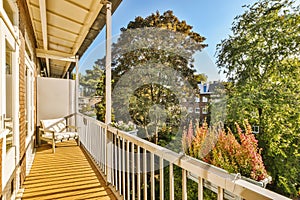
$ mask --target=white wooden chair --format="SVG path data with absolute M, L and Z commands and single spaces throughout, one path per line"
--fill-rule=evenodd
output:
M 39 139 L 38 144 L 40 145 L 41 144 L 41 140 L 44 140 L 48 142 L 51 142 L 52 146 L 53 153 L 55 153 L 55 144 L 59 142 L 62 142 L 67 140 L 74 139 L 76 140 L 78 145 L 79 145 L 79 135 L 77 131 L 78 128 L 74 126 L 67 125 L 66 120 L 65 118 L 55 118 L 57 119 L 52 119 L 40 120 L 40 124 L 41 126 L 39 130 Z

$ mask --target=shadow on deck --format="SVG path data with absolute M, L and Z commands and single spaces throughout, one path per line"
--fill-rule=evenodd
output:
M 55 154 L 52 153 L 51 145 L 44 145 L 38 148 L 36 154 L 30 173 L 26 178 L 23 188 L 25 189 L 21 199 L 27 200 L 40 199 L 38 200 L 47 199 L 112 199 L 116 199 L 111 190 L 107 187 L 105 182 L 90 160 L 83 152 L 79 146 L 77 146 L 75 141 L 67 141 L 69 142 L 58 143 Z

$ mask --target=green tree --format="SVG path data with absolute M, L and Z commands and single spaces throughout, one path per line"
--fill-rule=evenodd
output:
M 158 143 L 158 138 L 163 138 L 169 134 L 174 133 L 178 130 L 183 112 L 179 100 L 185 96 L 191 99 L 192 93 L 198 93 L 197 80 L 194 75 L 195 71 L 193 64 L 193 55 L 196 51 L 200 51 L 208 45 L 202 43 L 206 39 L 197 33 L 192 31 L 192 26 L 188 25 L 185 21 L 181 21 L 174 15 L 172 11 L 167 11 L 162 14 L 156 12 L 145 18 L 140 17 L 136 17 L 134 21 L 129 22 L 126 28 L 121 28 L 121 34 L 117 42 L 113 44 L 112 53 L 112 74 L 114 81 L 113 88 L 119 87 L 123 87 L 122 90 L 128 90 L 126 96 L 118 96 L 118 99 L 113 99 L 113 106 L 116 111 L 116 120 L 130 120 L 127 115 L 128 111 L 132 120 L 144 129 L 140 131 L 153 142 Z M 149 75 L 129 77 L 125 84 L 119 86 L 127 73 L 141 69 L 143 66 Z M 129 85 L 136 85 L 147 79 L 151 79 L 156 72 L 158 82 L 149 82 L 142 85 L 133 91 L 128 91 Z M 165 77 L 162 71 L 157 70 L 165 67 L 173 70 L 172 76 Z M 168 85 L 176 84 L 183 89 L 179 92 L 176 92 Z M 105 58 L 96 61 L 99 65 L 103 65 Z M 125 105 L 129 100 L 129 110 Z M 188 83 L 182 86 L 178 83 Z
M 269 185 L 270 189 L 288 196 L 293 197 L 299 195 L 300 189 L 300 170 L 299 166 L 300 160 L 299 148 L 300 118 L 300 64 L 299 60 L 300 34 L 300 8 L 291 0 L 262 0 L 248 7 L 244 14 L 236 17 L 232 27 L 233 35 L 221 42 L 218 46 L 218 65 L 222 71 L 226 74 L 229 81 L 227 85 L 228 96 L 227 103 L 228 116 L 227 124 L 232 127 L 235 121 L 240 122 L 247 118 L 252 125 L 258 125 L 260 129 L 257 137 L 259 141 L 259 146 L 263 148 L 262 156 L 267 169 L 273 178 L 273 184 Z
M 84 96 L 90 96 L 90 97 L 94 95 L 96 91 L 97 85 L 100 79 L 100 78 L 104 73 L 103 67 L 102 66 L 95 63 L 95 65 L 93 65 L 93 69 L 87 69 L 85 72 L 85 74 L 79 74 L 79 83 L 82 90 L 83 97 Z
M 95 106 L 96 110 L 96 114 L 97 120 L 99 120 L 103 122 L 105 122 L 105 117 L 106 111 L 105 113 L 106 103 L 105 98 L 106 100 L 105 85 L 105 73 L 102 73 L 98 79 L 98 81 L 96 85 L 96 91 L 95 95 L 101 98 L 101 102 L 97 103 Z
M 206 74 L 202 73 L 200 74 L 195 74 L 195 81 L 196 79 L 197 83 L 199 83 L 203 82 L 203 83 L 207 82 L 207 78 L 208 78 Z

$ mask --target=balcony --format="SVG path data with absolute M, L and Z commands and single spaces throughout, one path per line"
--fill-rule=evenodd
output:
M 105 182 L 91 163 L 91 161 L 88 157 L 77 145 L 75 141 L 67 141 L 62 143 L 57 143 L 57 150 L 55 154 L 52 153 L 51 146 L 43 145 L 39 148 L 37 150 L 34 163 L 24 185 L 25 191 L 22 197 L 23 200 L 30 199 L 75 199 L 73 198 L 82 199 L 115 199 L 110 189 L 106 186 Z
M 22 199 L 73 199 L 75 198 L 84 199 L 175 199 L 177 191 L 174 186 L 176 179 L 175 168 L 181 170 L 180 182 L 181 186 L 182 199 L 187 199 L 187 189 L 188 181 L 193 180 L 197 182 L 198 188 L 198 199 L 203 199 L 203 192 L 205 187 L 216 193 L 218 200 L 225 199 L 289 199 L 285 197 L 244 180 L 238 177 L 228 173 L 226 171 L 185 155 L 178 154 L 165 148 L 156 145 L 140 138 L 116 129 L 94 119 L 80 114 L 75 114 L 69 121 L 77 124 L 79 131 L 81 147 L 76 146 L 76 143 L 71 141 L 61 143 L 57 145 L 56 153 L 52 155 L 52 150 L 50 145 L 45 145 L 38 148 L 32 169 L 24 184 L 25 190 Z

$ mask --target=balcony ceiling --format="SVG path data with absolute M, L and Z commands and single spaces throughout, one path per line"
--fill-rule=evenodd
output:
M 47 71 L 47 76 L 52 77 L 65 77 L 68 71 L 72 71 L 74 67 L 75 55 L 82 56 L 82 55 L 105 25 L 106 13 L 106 7 L 103 0 L 26 0 L 29 10 L 30 16 L 33 26 L 34 32 L 36 39 L 36 47 L 37 57 L 39 57 L 42 65 Z M 112 4 L 112 13 L 120 5 L 121 0 L 111 0 Z

